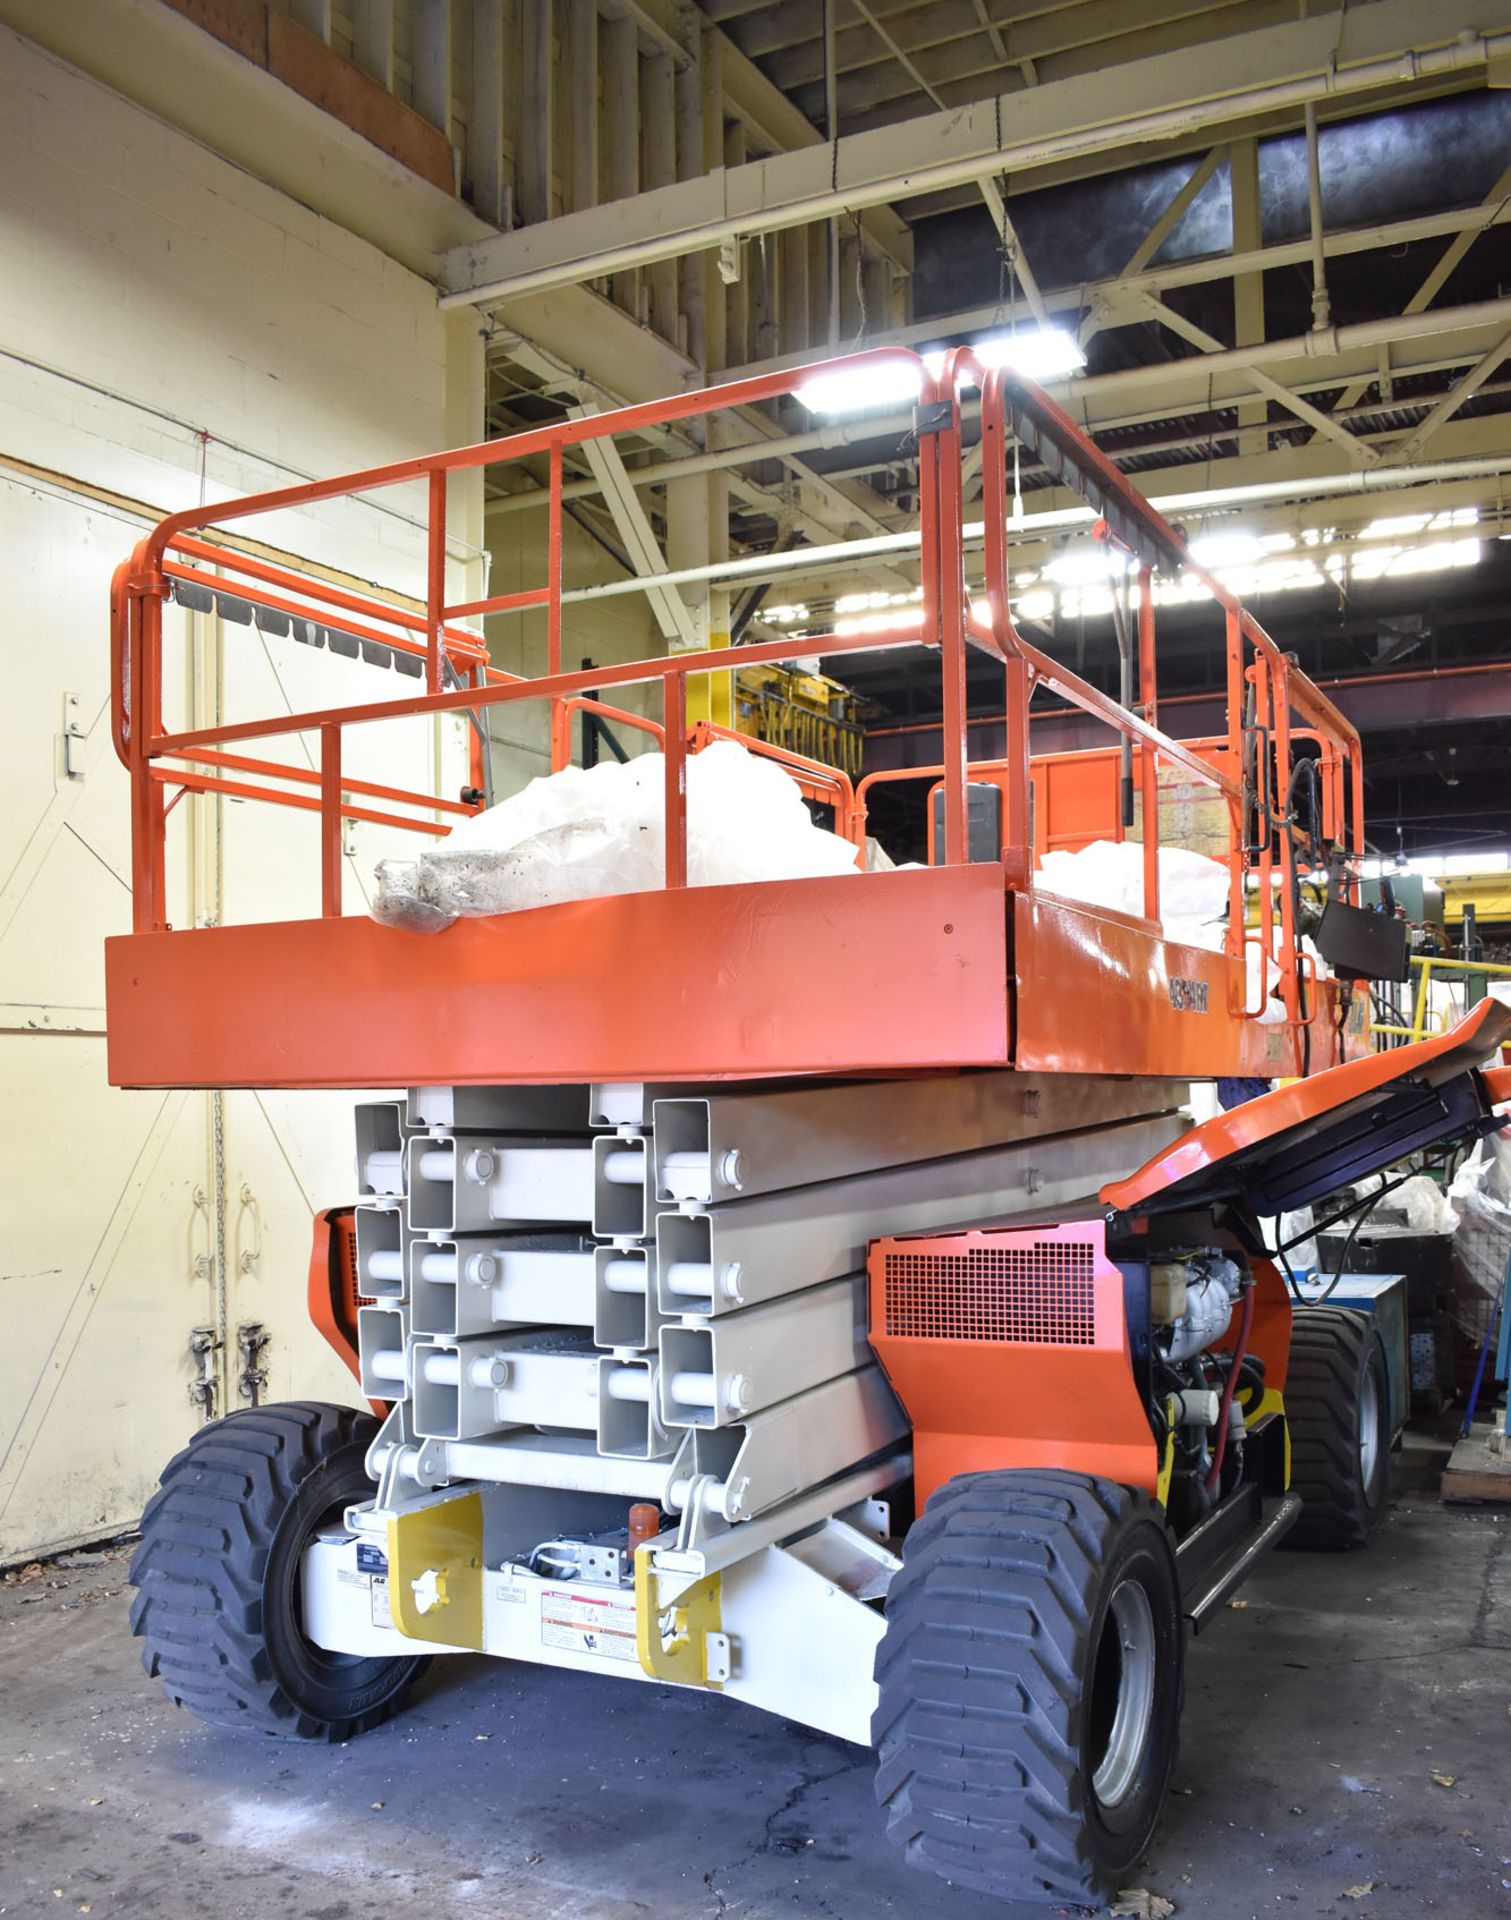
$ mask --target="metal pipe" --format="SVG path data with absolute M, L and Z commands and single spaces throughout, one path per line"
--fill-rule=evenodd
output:
M 685 1405 L 714 1408 L 718 1405 L 717 1378 L 712 1372 L 682 1371 L 674 1374 L 671 1381 L 671 1391 L 673 1399 Z
M 1305 110 L 1305 131 L 1307 155 L 1312 266 L 1312 308 L 1314 329 L 1325 330 L 1330 326 L 1330 303 L 1326 280 L 1324 232 L 1321 193 L 1320 163 L 1316 103 L 1308 100 Z
M 607 1395 L 614 1400 L 648 1403 L 652 1397 L 653 1379 L 651 1369 L 622 1366 L 610 1369 L 606 1372 L 605 1380 Z
M 604 1269 L 604 1283 L 608 1291 L 621 1294 L 645 1295 L 648 1285 L 648 1266 L 645 1260 L 626 1257 L 608 1259 Z
M 880 555 L 911 553 L 920 547 L 920 533 L 916 529 L 854 542 L 836 542 L 783 554 L 751 556 L 709 565 L 570 590 L 562 594 L 564 604 L 616 597 L 655 585 L 679 585 L 718 579 L 772 579 L 843 570 Z M 1511 470 L 1510 454 L 1491 458 L 1421 465 L 1381 467 L 1312 477 L 1151 496 L 1151 501 L 1161 512 L 1275 499 L 1299 499 L 1343 493 L 1363 493 L 1425 482 L 1489 477 Z M 1080 506 L 1027 515 L 1013 528 L 1014 536 L 1067 529 L 1092 522 L 1096 516 L 1092 507 Z M 984 537 L 984 522 L 975 521 L 962 526 L 963 544 L 978 546 Z
M 622 1149 L 605 1153 L 603 1167 L 604 1176 L 611 1184 L 637 1186 L 643 1184 L 645 1173 L 645 1156 L 643 1150 Z
M 366 1275 L 371 1280 L 380 1282 L 403 1281 L 403 1256 L 401 1251 L 379 1250 L 370 1254 L 366 1263 Z
M 831 149 L 834 167 L 838 165 L 838 126 L 835 0 L 823 0 L 823 54 L 826 120 L 826 137 Z M 828 227 L 828 334 L 831 350 L 838 350 L 840 329 L 840 209 L 836 208 L 831 214 Z

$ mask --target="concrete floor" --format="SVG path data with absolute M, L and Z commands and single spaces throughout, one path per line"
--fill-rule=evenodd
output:
M 0 1912 L 12 1914 L 350 1920 L 374 1910 L 404 1920 L 447 1914 L 502 1920 L 709 1920 L 821 1915 L 831 1920 L 1018 1920 L 1016 1911 L 897 1869 L 881 1843 L 866 1753 L 709 1697 L 466 1659 L 437 1662 L 402 1717 L 350 1746 L 331 1750 L 216 1734 L 166 1704 L 143 1675 L 125 1625 L 124 1554 L 0 1587 Z M 1476 1920 L 1511 1911 L 1511 1512 L 1440 1507 L 1432 1479 L 1445 1451 L 1414 1447 L 1398 1477 L 1399 1494 L 1376 1548 L 1344 1558 L 1275 1555 L 1229 1614 L 1192 1650 L 1178 1787 L 1139 1883 L 1203 1920 L 1278 1914 Z

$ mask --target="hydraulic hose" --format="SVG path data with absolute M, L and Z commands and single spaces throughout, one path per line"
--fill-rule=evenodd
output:
M 1224 1462 L 1232 1404 L 1242 1366 L 1247 1354 L 1247 1345 L 1252 1322 L 1254 1285 L 1251 1279 L 1243 1285 L 1238 1333 L 1219 1408 L 1217 1433 L 1212 1464 L 1206 1477 L 1205 1486 L 1208 1493 L 1215 1496 L 1219 1487 L 1221 1470 Z

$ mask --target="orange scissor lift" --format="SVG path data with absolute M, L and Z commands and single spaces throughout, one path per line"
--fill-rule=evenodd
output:
M 957 349 L 937 368 L 884 348 L 821 369 L 916 374 L 922 594 L 916 630 L 822 635 L 564 672 L 563 475 L 566 450 L 783 398 L 820 370 L 794 370 L 171 516 L 118 569 L 112 595 L 113 729 L 131 783 L 134 931 L 106 943 L 110 1078 L 125 1087 L 406 1087 L 357 1109 L 358 1203 L 319 1216 L 309 1284 L 312 1319 L 354 1371 L 373 1413 L 306 1403 L 246 1409 L 203 1428 L 169 1466 L 144 1518 L 132 1621 L 171 1694 L 215 1723 L 341 1739 L 389 1714 L 429 1652 L 465 1649 L 719 1691 L 877 1748 L 886 1824 L 909 1861 L 995 1893 L 1073 1900 L 1115 1883 L 1154 1830 L 1173 1764 L 1185 1639 L 1286 1530 L 1311 1545 L 1361 1544 L 1383 1508 L 1391 1433 L 1383 1346 L 1365 1316 L 1293 1305 L 1261 1226 L 1405 1155 L 1491 1128 L 1503 1013 L 1486 1002 L 1451 1036 L 1371 1056 L 1349 984 L 1321 977 L 1301 946 L 1299 867 L 1325 841 L 1339 910 L 1353 916 L 1364 822 L 1358 733 L 1042 391 Z M 647 731 L 664 759 L 665 887 L 407 931 L 343 912 L 343 824 L 353 819 L 439 838 L 483 803 L 488 711 L 546 701 L 554 769 L 569 764 L 575 712 Z M 930 648 L 942 679 L 942 762 L 864 781 L 758 742 L 858 847 L 854 874 L 733 886 L 687 886 L 687 759 L 726 733 L 688 718 L 688 676 L 901 645 Z M 1009 609 L 1007 455 L 1013 439 L 1090 504 L 1137 586 L 1127 705 L 1110 698 L 1018 632 Z M 396 699 L 174 727 L 165 719 L 164 614 L 177 601 L 422 681 Z M 169 926 L 168 820 L 183 796 L 209 793 L 309 812 L 319 833 L 320 917 L 183 930 Z M 271 560 L 225 527 L 411 482 L 427 490 L 424 604 Z M 547 466 L 545 583 L 464 602 L 448 600 L 445 531 L 452 476 L 542 458 Z M 1226 825 L 1227 919 L 1221 951 L 1166 939 L 1160 921 L 1161 770 L 1208 791 Z M 1226 674 L 1226 734 L 1189 743 L 1159 729 L 1154 582 L 1183 571 L 1206 586 Z M 354 729 L 470 715 L 471 782 L 456 798 L 356 777 L 343 753 Z M 1128 775 L 1141 809 L 1142 914 L 1061 899 L 1035 881 L 1035 853 L 1129 835 Z M 868 797 L 880 778 L 927 779 L 942 791 L 942 827 L 926 868 L 861 871 Z M 960 393 L 980 389 L 984 584 L 966 588 Z M 999 670 L 1006 751 L 988 763 L 967 758 L 966 655 L 975 649 Z M 1108 752 L 1034 757 L 1029 711 L 1043 692 L 1109 728 Z M 471 620 L 543 609 L 546 674 L 503 674 Z M 1303 1078 L 1195 1128 L 1181 1110 L 1190 1080 Z M 1305 848 L 1286 797 L 1305 758 L 1318 800 Z M 660 684 L 660 723 L 610 704 L 616 688 Z M 992 845 L 970 831 L 978 787 L 996 795 Z

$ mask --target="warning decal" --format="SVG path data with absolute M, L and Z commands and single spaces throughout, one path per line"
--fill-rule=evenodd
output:
M 637 1660 L 634 1604 L 633 1597 L 547 1588 L 541 1594 L 541 1644 L 626 1661 Z

